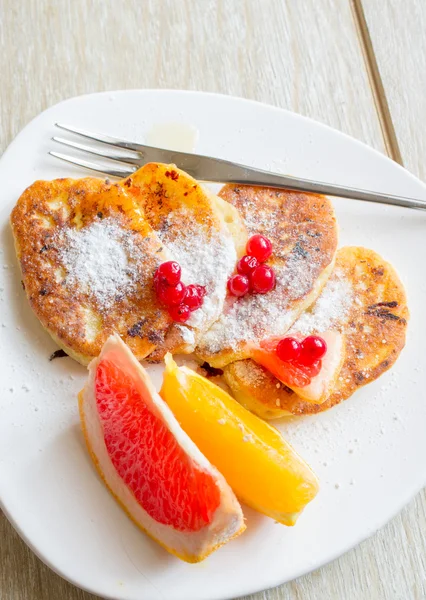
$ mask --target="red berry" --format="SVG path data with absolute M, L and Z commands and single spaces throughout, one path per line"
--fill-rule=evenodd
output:
M 245 255 L 238 261 L 237 266 L 237 270 L 239 274 L 243 274 L 248 275 L 260 264 L 255 256 Z
M 322 367 L 322 362 L 321 360 L 317 360 L 312 363 L 310 366 L 304 365 L 297 364 L 298 368 L 302 370 L 308 377 L 312 378 L 318 375 Z
M 179 281 L 175 286 L 171 286 L 164 284 L 160 284 L 157 289 L 157 294 L 160 302 L 167 306 L 171 306 L 178 305 L 182 302 L 185 296 L 186 290 L 186 286 Z
M 204 288 L 201 286 L 191 284 L 186 287 L 186 293 L 184 298 L 184 302 L 188 307 L 192 311 L 196 310 L 202 306 L 203 302 L 203 298 L 202 291 L 198 288 Z
M 182 303 L 181 304 L 169 307 L 169 314 L 173 321 L 182 323 L 188 320 L 191 312 L 189 307 L 186 304 Z
M 270 240 L 264 236 L 259 234 L 255 234 L 248 240 L 246 248 L 247 254 L 254 256 L 259 262 L 264 262 L 271 256 L 272 252 L 272 244 Z
M 155 279 L 163 283 L 173 286 L 180 282 L 181 276 L 181 268 L 179 264 L 175 261 L 168 261 L 161 264 L 157 269 L 155 273 Z
M 275 284 L 275 274 L 273 270 L 270 266 L 262 264 L 253 270 L 250 276 L 250 280 L 251 288 L 253 292 L 263 294 L 268 292 L 274 288 Z
M 200 296 L 203 298 L 206 296 L 207 292 L 206 287 L 202 285 L 198 285 L 198 284 L 194 287 L 196 287 L 198 291 Z
M 302 365 L 312 366 L 315 361 L 318 361 L 323 358 L 327 350 L 327 346 L 325 341 L 321 337 L 312 335 L 305 338 L 301 343 L 301 353 L 298 362 Z
M 228 289 L 231 294 L 238 297 L 244 296 L 249 290 L 250 284 L 249 286 L 249 281 L 248 277 L 244 275 L 239 274 L 231 277 L 228 281 Z
M 279 358 L 284 362 L 288 362 L 297 361 L 301 351 L 301 347 L 299 341 L 292 337 L 287 337 L 279 341 L 276 349 L 276 353 Z

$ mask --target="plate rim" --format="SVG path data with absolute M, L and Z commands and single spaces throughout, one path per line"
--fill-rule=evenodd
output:
M 170 95 L 169 94 L 205 97 L 225 99 L 229 101 L 250 104 L 280 113 L 285 113 L 293 118 L 313 124 L 317 127 L 323 128 L 345 138 L 363 149 L 372 153 L 382 160 L 390 162 L 396 168 L 426 191 L 426 184 L 412 173 L 386 155 L 356 138 L 348 134 L 315 119 L 278 106 L 255 100 L 221 93 L 165 88 L 158 89 L 152 88 L 133 88 L 121 90 L 107 90 L 74 96 L 60 101 L 48 107 L 29 120 L 8 145 L 0 157 L 0 164 L 18 142 L 28 127 L 48 112 L 60 106 L 83 98 L 138 93 Z M 312 569 L 308 564 L 289 578 L 275 578 L 272 584 L 266 587 L 247 584 L 240 586 L 239 595 L 253 594 L 282 585 L 321 568 L 337 559 L 356 547 L 381 529 L 397 515 L 426 485 L 426 465 L 423 469 L 423 478 L 419 485 L 413 485 L 410 489 L 406 488 L 396 508 L 376 523 L 372 529 L 367 531 L 348 544 L 343 544 L 344 549 L 340 549 L 324 560 L 318 562 Z M 93 586 L 82 584 L 62 569 L 55 566 L 24 533 L 19 524 L 12 516 L 0 496 L 0 508 L 17 533 L 34 554 L 55 573 L 73 585 L 92 594 L 99 595 L 99 591 Z M 128 600 L 123 589 L 120 595 L 102 592 L 103 597 L 109 600 Z M 226 596 L 222 593 L 212 596 L 210 600 L 232 600 L 233 596 L 229 596 L 226 591 Z

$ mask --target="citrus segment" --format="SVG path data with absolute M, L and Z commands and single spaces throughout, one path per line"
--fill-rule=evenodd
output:
M 172 526 L 181 531 L 197 531 L 212 521 L 214 513 L 220 503 L 220 493 L 213 476 L 196 465 L 179 444 L 165 423 L 152 410 L 132 381 L 131 377 L 109 359 L 104 359 L 98 364 L 95 382 L 97 406 L 104 432 L 105 445 L 111 460 L 119 475 L 134 494 L 137 500 L 154 520 Z
M 100 475 L 113 495 L 137 525 L 172 553 L 189 562 L 200 561 L 217 548 L 245 530 L 242 512 L 235 495 L 220 473 L 208 461 L 183 430 L 168 407 L 156 392 L 146 372 L 118 336 L 114 335 L 108 339 L 99 357 L 90 363 L 88 382 L 79 397 L 80 417 L 89 452 Z
M 308 402 L 319 404 L 326 401 L 333 389 L 345 358 L 345 343 L 344 336 L 338 332 L 329 330 L 321 334 L 321 338 L 326 342 L 327 352 L 319 362 L 309 366 L 282 361 L 275 351 L 281 338 L 273 338 L 263 341 L 256 347 L 252 348 L 250 356 L 253 360 L 267 369 L 278 379 L 302 398 Z M 296 338 L 304 338 L 296 334 L 291 334 Z
M 167 354 L 164 380 L 160 394 L 170 407 L 185 431 L 205 455 L 221 472 L 240 500 L 262 513 L 286 525 L 293 525 L 302 510 L 315 496 L 318 490 L 317 479 L 308 466 L 282 437 L 278 431 L 245 409 L 225 391 L 187 367 L 178 367 L 171 356 Z

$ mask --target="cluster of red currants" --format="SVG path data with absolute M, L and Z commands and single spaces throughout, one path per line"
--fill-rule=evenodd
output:
M 250 291 L 253 293 L 265 294 L 274 288 L 275 284 L 275 275 L 274 271 L 270 266 L 263 264 L 272 254 L 272 244 L 270 240 L 264 236 L 258 234 L 251 236 L 247 243 L 246 250 L 247 254 L 240 259 L 237 264 L 237 274 L 231 277 L 228 281 L 228 290 L 232 296 L 242 297 Z
M 276 351 L 278 358 L 284 362 L 291 363 L 301 367 L 305 367 L 309 368 L 311 377 L 319 374 L 321 367 L 321 360 L 325 355 L 327 351 L 327 345 L 324 339 L 318 336 L 311 335 L 300 341 L 293 337 L 288 337 L 281 339 L 277 346 Z
M 202 306 L 206 292 L 205 286 L 193 284 L 186 286 L 181 282 L 181 266 L 175 261 L 168 261 L 161 264 L 157 269 L 154 275 L 154 284 L 157 297 L 160 302 L 168 308 L 169 314 L 173 321 L 182 323 L 188 320 L 191 313 Z

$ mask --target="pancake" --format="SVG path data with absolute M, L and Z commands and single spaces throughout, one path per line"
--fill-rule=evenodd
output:
M 288 415 L 299 415 L 316 413 L 326 410 L 348 398 L 358 389 L 376 379 L 394 364 L 405 344 L 407 321 L 409 316 L 404 288 L 394 268 L 373 251 L 360 247 L 345 247 L 338 251 L 335 268 L 321 295 L 311 309 L 302 315 L 290 331 L 307 335 L 327 330 L 339 331 L 346 336 L 346 353 L 344 362 L 335 386 L 328 399 L 322 404 L 309 403 L 304 401 L 261 366 L 250 360 L 239 361 L 227 366 L 224 372 L 224 378 L 236 399 L 256 414 L 266 419 L 273 419 Z
M 36 182 L 23 193 L 12 212 L 11 223 L 24 286 L 33 311 L 50 334 L 65 352 L 84 365 L 99 354 L 105 340 L 116 331 L 140 360 L 148 356 L 159 357 L 167 350 L 191 353 L 199 337 L 220 314 L 226 293 L 226 282 L 234 267 L 237 254 L 232 235 L 245 237 L 245 233 L 235 209 L 226 212 L 226 220 L 211 193 L 206 191 L 193 179 L 172 165 L 148 164 L 129 178 L 114 184 L 97 178 L 69 179 Z M 207 295 L 203 308 L 193 313 L 188 324 L 178 326 L 172 323 L 167 311 L 158 304 L 153 287 L 153 274 L 160 263 L 173 258 L 181 263 L 183 282 L 206 285 Z M 218 262 L 206 264 L 206 255 L 216 257 Z
M 221 314 L 226 296 L 227 282 L 235 267 L 237 256 L 245 245 L 247 237 L 246 231 L 238 212 L 233 206 L 226 203 L 185 173 L 172 165 L 151 163 L 142 168 L 124 182 L 143 206 L 145 217 L 164 245 L 170 256 L 180 264 L 182 269 L 182 280 L 185 284 L 196 283 L 206 287 L 207 293 L 202 307 L 193 313 L 184 326 L 175 324 L 170 327 L 164 340 L 150 356 L 149 360 L 161 360 L 166 352 L 192 352 L 201 337 Z
M 218 369 L 234 361 L 248 357 L 250 353 L 249 347 L 269 337 L 284 335 L 301 313 L 315 301 L 332 271 L 337 247 L 337 225 L 332 204 L 328 198 L 318 195 L 246 186 L 226 185 L 218 195 L 237 209 L 247 229 L 248 236 L 259 232 L 269 238 L 273 245 L 273 254 L 267 262 L 274 268 L 276 276 L 276 288 L 264 295 L 248 294 L 242 298 L 228 297 L 225 303 L 223 313 L 202 338 L 196 350 L 197 357 Z

